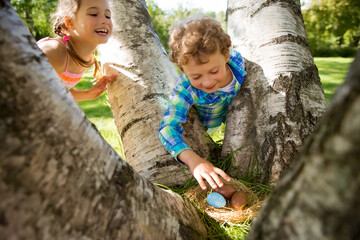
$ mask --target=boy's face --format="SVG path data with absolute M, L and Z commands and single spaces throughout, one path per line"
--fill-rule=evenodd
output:
M 215 53 L 207 56 L 207 63 L 203 64 L 199 64 L 191 57 L 188 63 L 182 66 L 183 71 L 189 79 L 192 86 L 208 93 L 212 93 L 216 91 L 220 88 L 227 86 L 232 80 L 232 74 L 230 68 L 225 64 L 229 61 L 229 56 L 224 56 L 219 50 Z

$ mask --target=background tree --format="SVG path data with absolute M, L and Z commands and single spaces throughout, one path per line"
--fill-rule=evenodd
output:
M 0 164 L 0 239 L 204 239 L 206 232 L 195 209 L 189 202 L 173 192 L 162 190 L 140 176 L 124 161 L 119 157 L 94 128 L 68 92 L 45 56 L 36 45 L 34 40 L 8 2 L 3 0 L 0 5 L 0 27 L 6 34 L 0 34 L 0 57 L 7 60 L 0 65 Z
M 303 149 L 300 156 L 292 170 L 280 180 L 253 224 L 248 239 L 252 240 L 259 239 L 263 240 L 268 239 L 280 240 L 284 239 L 342 239 L 346 240 L 359 239 L 360 213 L 360 202 L 359 198 L 360 190 L 360 180 L 359 176 L 360 164 L 359 160 L 360 148 L 360 50 L 350 69 L 345 84 L 338 89 L 332 102 L 319 127 Z
M 225 12 L 221 11 L 217 13 L 213 11 L 209 12 L 205 12 L 201 9 L 197 8 L 191 9 L 184 8 L 182 4 L 180 4 L 175 8 L 169 11 L 165 11 L 160 9 L 156 3 L 152 0 L 146 0 L 147 8 L 158 36 L 167 53 L 169 52 L 168 42 L 169 38 L 169 30 L 173 24 L 181 20 L 185 20 L 192 15 L 200 15 L 198 14 L 207 15 L 218 20 L 221 24 L 224 30 L 226 29 Z
M 169 36 L 169 29 L 171 24 L 167 19 L 165 11 L 161 10 L 156 3 L 152 0 L 146 0 L 147 8 L 152 20 L 152 23 L 156 31 L 162 45 L 165 48 L 166 52 L 169 52 L 169 48 L 167 44 Z
M 360 39 L 360 2 L 356 0 L 314 0 L 307 8 L 303 10 L 303 14 L 307 33 L 309 38 L 310 46 L 315 55 L 332 56 L 330 55 L 350 56 L 356 52 L 349 49 L 345 49 L 336 51 L 331 49 L 337 46 L 343 46 L 358 47 Z
M 243 148 L 234 154 L 235 158 L 232 172 L 233 176 L 242 177 L 249 175 L 263 182 L 275 182 L 291 163 L 308 135 L 312 132 L 326 107 L 326 100 L 321 85 L 317 69 L 313 60 L 307 39 L 300 9 L 300 1 L 296 0 L 288 1 L 242 0 L 244 1 L 229 0 L 227 14 L 228 24 L 228 32 L 232 38 L 233 46 L 247 59 L 246 66 L 247 75 L 238 95 L 232 102 L 228 109 L 225 136 L 223 147 L 223 155 L 227 155 L 232 150 Z
M 55 11 L 58 1 L 59 0 L 11 0 L 12 5 L 18 14 L 28 27 L 29 31 L 32 33 L 36 40 L 49 36 L 53 36 L 52 25 L 51 20 L 50 22 L 51 14 Z

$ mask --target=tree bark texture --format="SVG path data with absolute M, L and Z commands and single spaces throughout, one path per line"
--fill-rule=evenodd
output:
M 327 106 L 317 69 L 314 63 L 308 43 L 300 8 L 300 0 L 245 0 L 241 1 L 229 0 L 227 9 L 228 31 L 232 39 L 233 45 L 245 58 L 247 75 L 239 94 L 229 107 L 222 154 L 226 156 L 231 150 L 242 149 L 235 153 L 234 167 L 231 174 L 239 177 L 249 174 L 255 176 L 263 182 L 275 182 L 286 168 L 290 165 L 303 143 L 305 138 L 312 132 Z
M 126 162 L 122 160 L 100 135 L 89 121 L 68 92 L 48 61 L 7 1 L 0 1 L 0 31 L 4 33 L 0 35 L 0 56 L 2 60 L 0 67 L 0 184 L 0 239 L 193 239 L 204 238 L 206 231 L 194 207 L 175 193 L 158 188 L 135 172 Z
M 119 1 L 110 1 L 114 26 L 113 36 L 108 43 L 100 47 L 101 58 L 106 74 L 119 74 L 117 80 L 112 82 L 108 88 L 109 99 L 117 127 L 123 141 L 127 162 L 143 176 L 154 182 L 169 185 L 184 183 L 188 178 L 184 175 L 184 171 L 188 177 L 192 176 L 189 170 L 174 160 L 161 143 L 158 137 L 158 132 L 160 121 L 168 106 L 170 93 L 176 83 L 177 75 L 174 67 L 167 56 L 154 29 L 144 0 L 123 0 Z M 200 155 L 206 158 L 209 153 L 209 146 L 213 143 L 204 130 L 195 112 L 191 111 L 189 115 L 189 122 L 184 126 L 186 140 L 190 147 Z
M 359 229 L 360 225 L 360 179 L 359 175 L 360 167 L 359 157 L 360 151 L 360 50 L 357 57 L 351 67 L 344 85 L 339 88 L 335 94 L 329 109 L 320 123 L 319 127 L 301 152 L 300 156 L 296 164 L 278 183 L 271 196 L 261 210 L 252 227 L 248 239 L 272 239 L 276 240 L 287 239 L 326 239 L 330 240 L 341 239 L 345 240 L 360 239 Z

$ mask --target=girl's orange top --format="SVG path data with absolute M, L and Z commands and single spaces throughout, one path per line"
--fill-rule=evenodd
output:
M 75 74 L 73 73 L 68 72 L 69 56 L 68 52 L 67 54 L 67 58 L 66 67 L 64 72 L 58 74 L 63 81 L 67 88 L 70 89 L 80 82 L 80 80 L 85 71 L 85 69 L 80 73 Z M 46 37 L 38 41 L 37 44 L 41 43 L 42 42 L 50 40 L 54 40 L 58 41 L 64 45 L 65 47 L 65 42 L 62 41 L 62 40 L 55 38 Z

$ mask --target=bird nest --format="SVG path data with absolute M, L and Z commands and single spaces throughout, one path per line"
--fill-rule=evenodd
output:
M 206 198 L 208 194 L 213 192 L 207 183 L 207 190 L 202 190 L 200 186 L 191 189 L 186 192 L 185 195 L 191 201 L 200 209 L 207 213 L 211 217 L 217 221 L 222 222 L 241 223 L 251 219 L 255 217 L 260 207 L 262 202 L 258 198 L 250 189 L 240 182 L 232 178 L 231 181 L 226 183 L 233 186 L 237 191 L 242 191 L 246 193 L 248 197 L 248 203 L 244 209 L 236 210 L 231 207 L 230 200 L 227 200 L 226 206 L 222 208 L 215 208 L 207 204 Z

